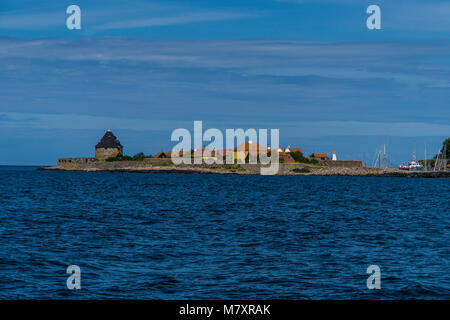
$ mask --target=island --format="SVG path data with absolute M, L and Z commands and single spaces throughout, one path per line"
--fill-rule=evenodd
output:
M 232 154 L 235 160 L 233 164 L 208 164 L 203 161 L 199 164 L 174 164 L 171 159 L 171 152 L 160 152 L 153 157 L 147 157 L 142 152 L 132 157 L 123 155 L 123 147 L 112 131 L 108 130 L 95 148 L 95 158 L 59 158 L 56 166 L 40 167 L 39 170 L 62 171 L 107 172 L 152 173 L 214 174 L 233 174 L 240 175 L 244 174 L 259 175 L 264 164 L 258 163 L 254 164 L 246 162 L 251 151 L 250 142 L 246 142 L 242 148 L 236 147 L 233 151 L 226 150 L 222 153 L 213 151 L 210 156 L 217 157 Z M 366 167 L 365 162 L 354 160 L 337 160 L 333 150 L 333 159 L 329 160 L 326 154 L 313 154 L 307 158 L 303 157 L 301 149 L 288 147 L 284 149 L 281 148 L 272 152 L 279 152 L 280 163 L 277 175 L 352 176 L 393 177 L 450 177 L 450 171 L 407 171 L 390 168 L 380 168 Z M 192 158 L 198 156 L 202 157 L 203 153 L 192 149 Z

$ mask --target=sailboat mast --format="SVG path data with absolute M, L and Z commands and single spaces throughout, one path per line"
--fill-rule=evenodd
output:
M 439 148 L 438 151 L 435 162 L 434 170 L 435 172 L 439 164 L 439 160 L 440 154 L 441 152 Z
M 427 151 L 426 142 L 425 144 L 424 157 L 424 162 L 426 172 L 428 170 L 427 165 Z
M 446 171 L 447 167 L 447 152 L 446 147 L 447 147 L 446 143 L 444 143 L 444 147 L 443 160 L 443 171 Z

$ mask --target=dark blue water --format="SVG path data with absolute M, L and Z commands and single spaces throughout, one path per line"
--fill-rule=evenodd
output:
M 449 179 L 269 176 L 188 175 L 61 172 L 46 172 L 24 167 L 0 167 L 0 299 L 51 299 L 56 298 L 107 299 L 111 298 L 160 299 L 344 299 L 399 299 L 422 298 L 427 299 L 450 298 L 450 270 Z M 81 290 L 69 291 L 66 286 L 66 267 L 74 264 L 81 267 Z M 366 268 L 373 263 L 381 268 L 381 290 L 368 290 L 366 286 Z

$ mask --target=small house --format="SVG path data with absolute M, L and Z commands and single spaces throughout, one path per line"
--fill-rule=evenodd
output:
M 167 152 L 160 151 L 162 152 L 157 153 L 154 158 L 171 158 L 171 153 Z
M 326 155 L 328 154 L 322 153 L 315 153 L 311 154 L 309 158 L 311 159 L 322 160 L 329 160 L 328 156 Z

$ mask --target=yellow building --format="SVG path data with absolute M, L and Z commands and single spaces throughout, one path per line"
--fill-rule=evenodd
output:
M 241 163 L 245 163 L 248 155 L 249 153 L 249 151 L 245 151 L 242 150 L 238 151 L 234 151 L 233 154 L 233 162 Z

